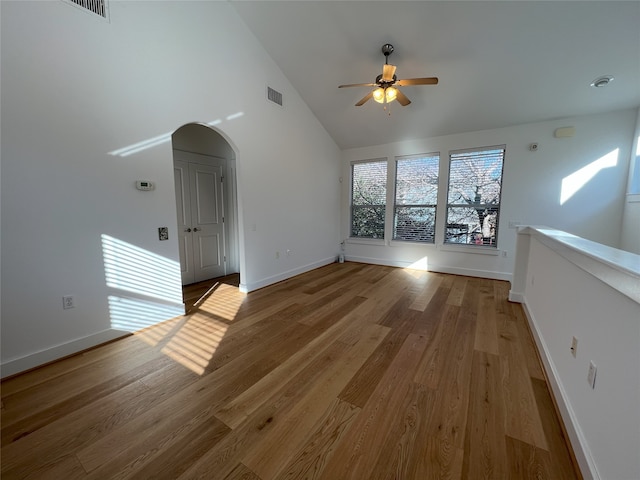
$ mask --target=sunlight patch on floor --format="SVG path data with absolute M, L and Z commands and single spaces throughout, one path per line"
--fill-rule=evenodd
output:
M 228 326 L 222 322 L 196 314 L 189 317 L 185 323 L 161 350 L 166 355 L 199 375 L 204 373 L 209 363 L 225 334 Z
M 228 321 L 233 321 L 245 298 L 246 294 L 241 293 L 236 286 L 224 284 L 216 284 L 214 292 L 210 290 L 200 299 L 193 305 L 200 311 L 206 312 L 215 315 Z
M 403 269 L 404 272 L 412 276 L 417 279 L 423 278 L 427 274 L 428 268 L 428 257 L 424 256 Z
M 179 322 L 183 320 L 183 316 L 181 316 L 156 325 L 151 327 L 134 332 L 134 334 L 140 339 L 151 346 L 156 346 L 176 327 Z

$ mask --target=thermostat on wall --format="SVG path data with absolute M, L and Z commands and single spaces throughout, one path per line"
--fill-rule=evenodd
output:
M 155 185 L 152 181 L 138 180 L 140 181 L 136 181 L 136 187 L 138 190 L 147 191 L 153 190 L 155 189 Z

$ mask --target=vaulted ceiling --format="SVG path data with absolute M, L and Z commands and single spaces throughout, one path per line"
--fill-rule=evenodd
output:
M 640 106 L 640 1 L 494 1 L 261 1 L 232 1 L 233 6 L 335 141 L 342 149 L 464 132 L 489 129 L 568 116 L 596 113 Z M 340 84 L 373 82 L 385 63 L 380 46 L 389 42 L 396 47 L 388 62 L 397 65 L 397 78 L 439 76 L 440 83 L 435 86 L 411 86 L 401 88 L 413 103 L 405 107 L 392 102 L 389 116 L 380 104 L 370 101 L 358 108 L 353 105 L 369 91 L 368 87 L 337 89 Z M 602 75 L 611 75 L 616 78 L 605 88 L 590 88 L 591 81 Z

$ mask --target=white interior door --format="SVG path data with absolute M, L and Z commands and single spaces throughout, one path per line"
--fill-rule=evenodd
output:
M 189 164 L 191 204 L 191 222 L 193 245 L 194 282 L 225 275 L 225 250 L 223 188 L 223 171 L 224 165 L 219 161 L 213 165 Z
M 193 163 L 182 160 L 174 160 L 174 175 L 177 211 L 179 251 L 183 285 L 226 275 L 226 256 L 223 185 L 225 160 L 214 157 L 207 157 L 208 164 Z
M 190 201 L 191 203 L 189 165 L 187 162 L 175 160 L 174 163 L 174 174 L 177 214 L 177 222 L 179 249 L 179 253 L 182 281 L 183 285 L 195 282 L 193 256 L 193 246 L 191 220 L 191 214 Z

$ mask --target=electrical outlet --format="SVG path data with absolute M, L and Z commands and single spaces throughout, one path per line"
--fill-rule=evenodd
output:
M 592 389 L 596 388 L 595 387 L 596 376 L 597 372 L 597 368 L 593 361 L 590 361 L 588 375 L 587 380 Z
M 74 296 L 70 295 L 65 295 L 67 296 L 63 296 L 63 309 L 68 309 L 75 308 L 75 300 Z
M 501 253 L 502 257 L 507 257 L 508 255 L 507 251 L 505 250 L 504 249 Z
M 571 350 L 571 353 L 573 356 L 575 358 L 577 354 L 577 349 L 578 341 L 576 337 L 572 337 L 572 342 L 570 350 Z

